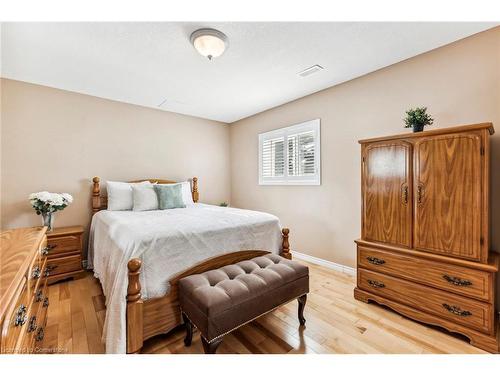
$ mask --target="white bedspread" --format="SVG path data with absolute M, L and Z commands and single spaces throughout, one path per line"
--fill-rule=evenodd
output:
M 272 215 L 260 212 L 200 204 L 196 204 L 187 208 L 139 212 L 127 211 L 100 211 L 93 216 L 89 241 L 89 265 L 94 268 L 94 274 L 100 280 L 106 300 L 106 316 L 103 333 L 107 353 L 126 353 L 126 310 L 127 262 L 132 258 L 140 258 L 142 262 L 140 277 L 142 299 L 148 299 L 162 296 L 168 293 L 169 288 L 168 279 L 206 259 L 226 253 L 242 250 L 267 250 L 278 254 L 281 244 L 281 232 L 278 218 Z

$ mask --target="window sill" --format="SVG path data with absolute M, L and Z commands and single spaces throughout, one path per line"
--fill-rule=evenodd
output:
M 322 185 L 320 181 L 289 181 L 285 182 L 281 181 L 274 181 L 276 182 L 270 181 L 271 182 L 265 181 L 267 182 L 259 182 L 259 186 L 318 186 Z

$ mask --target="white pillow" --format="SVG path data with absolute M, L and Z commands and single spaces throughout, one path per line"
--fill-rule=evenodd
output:
M 184 205 L 189 206 L 194 204 L 193 197 L 192 199 L 192 194 L 191 185 L 189 181 L 183 181 L 185 182 L 181 182 L 173 184 L 167 184 L 170 185 L 181 185 L 182 198 L 183 200 Z
M 132 184 L 133 198 L 133 211 L 137 211 L 158 210 L 159 206 L 158 197 L 153 185 L 154 184 L 147 184 L 143 185 L 139 184 Z
M 194 203 L 192 196 L 191 184 L 187 181 L 183 181 L 185 182 L 181 182 L 182 188 L 182 195 L 184 203 L 186 206 L 191 205 L 195 204 Z
M 107 188 L 108 200 L 108 205 L 107 209 L 111 211 L 132 210 L 133 206 L 133 198 L 132 185 L 140 185 L 147 184 L 151 185 L 150 181 L 146 181 L 139 183 L 129 183 L 121 182 L 107 181 L 106 184 Z

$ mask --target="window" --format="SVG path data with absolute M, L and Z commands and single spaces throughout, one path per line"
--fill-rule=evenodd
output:
M 299 124 L 265 133 L 259 134 L 259 184 L 264 185 L 320 185 L 320 120 L 316 119 Z

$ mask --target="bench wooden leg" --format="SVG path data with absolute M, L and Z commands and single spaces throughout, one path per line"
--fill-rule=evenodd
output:
M 193 330 L 193 325 L 187 316 L 183 312 L 182 314 L 183 320 L 185 324 L 186 331 L 186 335 L 184 341 L 185 346 L 190 346 L 192 342 Z
M 307 294 L 301 296 L 297 299 L 298 301 L 298 318 L 301 326 L 304 326 L 306 321 L 303 314 L 304 309 L 307 299 Z
M 215 354 L 218 347 L 221 343 L 222 341 L 222 337 L 219 338 L 209 343 L 206 340 L 202 335 L 201 338 L 205 354 Z

